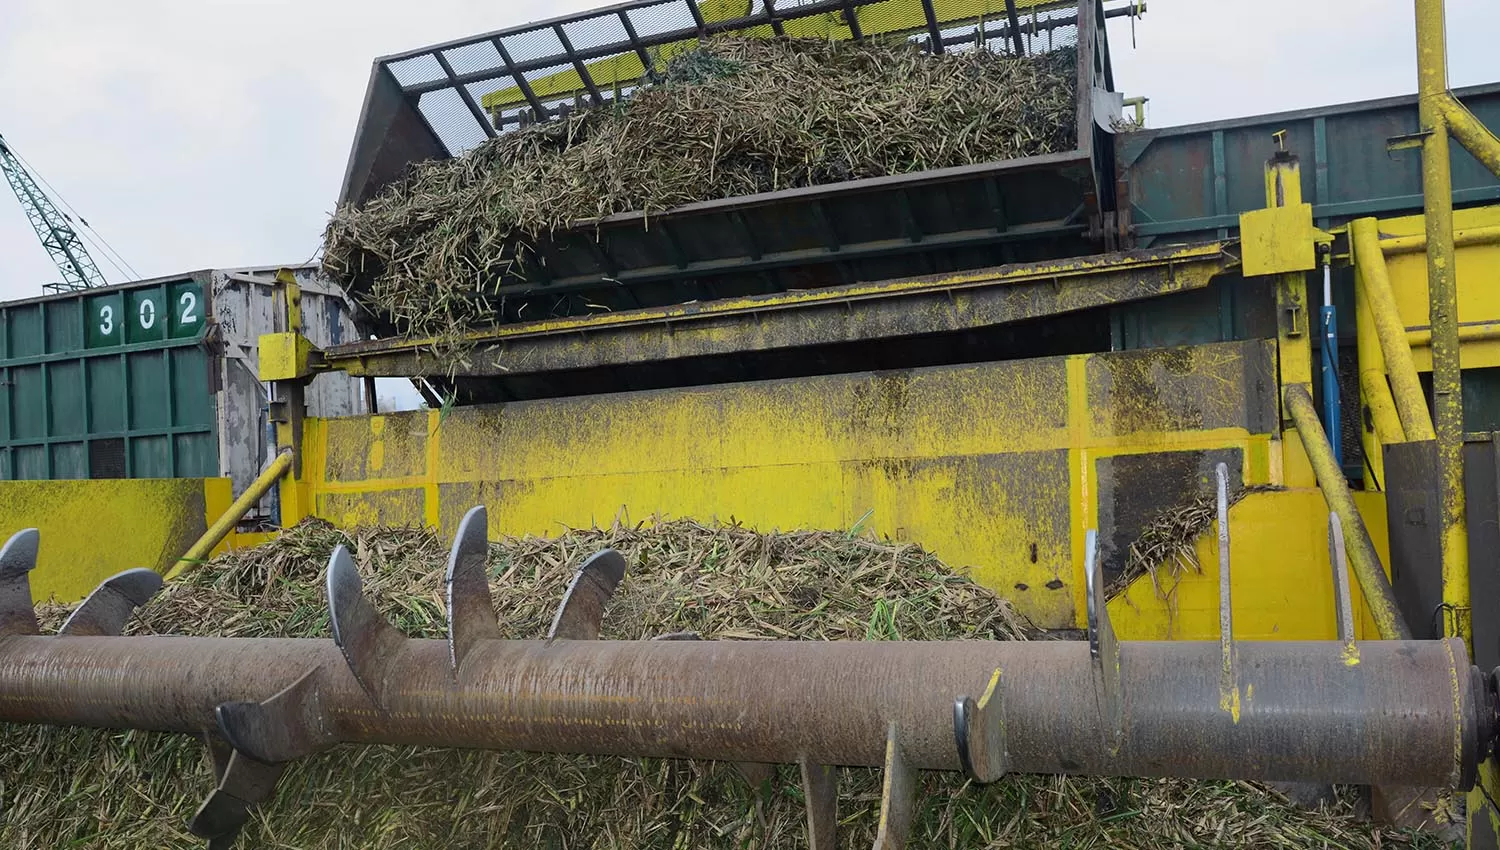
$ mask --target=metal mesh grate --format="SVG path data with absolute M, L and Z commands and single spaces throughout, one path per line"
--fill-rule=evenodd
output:
M 718 33 L 747 35 L 837 38 L 906 38 L 932 51 L 986 49 L 1009 54 L 1046 52 L 1077 44 L 1077 3 L 1054 0 L 964 0 L 935 6 L 932 0 L 753 0 L 726 13 L 726 4 L 699 0 L 638 0 L 622 5 L 466 39 L 384 59 L 380 62 L 450 156 L 461 154 L 501 132 L 564 115 L 575 109 L 627 97 L 644 80 L 652 79 L 674 56 L 695 48 L 699 38 Z
M 127 477 L 125 457 L 125 440 L 121 438 L 94 439 L 88 443 L 89 479 L 114 479 Z

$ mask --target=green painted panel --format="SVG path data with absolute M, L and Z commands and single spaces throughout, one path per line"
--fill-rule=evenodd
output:
M 174 349 L 169 352 L 171 360 L 171 377 L 172 425 L 177 426 L 215 426 L 215 412 L 212 396 L 209 391 L 209 360 L 204 350 L 198 347 Z
M 129 425 L 131 430 L 155 430 L 170 427 L 171 402 L 166 367 L 167 359 L 160 350 L 126 353 L 127 375 L 126 388 L 129 398 Z
M 218 476 L 218 443 L 211 369 L 216 361 L 197 341 L 206 330 L 209 307 L 202 279 L 186 278 L 0 304 L 0 480 L 15 478 L 208 477 Z
M 8 357 L 13 359 L 25 357 L 38 356 L 44 353 L 44 326 L 39 305 L 31 304 L 7 308 L 5 318 L 8 329 L 9 348 Z
M 218 475 L 218 445 L 212 433 L 193 433 L 174 436 L 175 446 L 176 472 L 174 477 L 213 477 Z
M 157 285 L 129 291 L 126 295 L 125 339 L 127 343 L 139 343 L 166 339 L 170 318 L 166 291 L 163 286 Z
M 1421 211 L 1420 152 L 1386 150 L 1387 139 L 1417 131 L 1416 97 L 1408 96 L 1187 126 L 1145 130 L 1115 135 L 1116 162 L 1129 184 L 1131 223 L 1140 244 L 1190 242 L 1235 235 L 1239 213 L 1265 206 L 1263 167 L 1275 148 L 1271 134 L 1284 130 L 1287 149 L 1300 158 L 1303 200 L 1313 204 L 1315 217 L 1327 225 L 1366 215 L 1386 216 Z M 1457 204 L 1491 203 L 1500 198 L 1500 182 L 1455 142 L 1452 157 L 1452 176 Z M 1484 125 L 1500 129 L 1500 84 L 1461 89 L 1456 93 Z
M 125 385 L 122 356 L 117 355 L 108 355 L 87 358 L 83 361 L 86 365 L 91 432 L 96 433 L 120 432 L 126 430 Z
M 88 433 L 85 415 L 86 400 L 83 390 L 83 360 L 64 360 L 47 364 L 49 392 L 46 397 L 51 423 L 51 436 L 73 436 Z
M 124 296 L 118 292 L 112 292 L 87 299 L 85 309 L 87 320 L 87 347 L 92 348 L 122 345 L 124 337 Z
M 83 347 L 83 330 L 81 320 L 81 303 L 76 300 L 61 300 L 49 302 L 44 302 L 41 306 L 45 315 L 46 335 L 46 348 L 48 353 L 57 353 L 77 351 Z
M 12 367 L 9 388 L 12 400 L 12 416 L 13 438 L 17 440 L 45 438 L 46 399 L 42 369 L 40 365 Z
M 46 446 L 40 445 L 17 446 L 13 453 L 14 478 L 20 480 L 42 480 L 48 478 Z
M 51 479 L 85 479 L 89 477 L 87 445 L 81 442 L 57 443 L 51 446 L 52 456 Z
M 167 290 L 170 301 L 169 336 L 174 339 L 192 338 L 197 336 L 204 327 L 206 307 L 201 289 L 196 282 L 187 281 L 170 285 Z
M 0 367 L 0 456 L 4 456 L 4 448 L 9 444 L 11 437 L 11 393 L 12 379 L 8 368 Z M 6 480 L 6 476 L 0 472 L 0 480 Z
M 174 477 L 170 456 L 171 442 L 172 438 L 168 435 L 156 435 L 144 437 L 136 437 L 129 440 L 132 478 L 161 478 Z

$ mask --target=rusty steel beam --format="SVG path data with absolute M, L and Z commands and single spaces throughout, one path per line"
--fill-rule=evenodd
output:
M 885 766 L 881 846 L 902 847 L 913 805 L 914 769 L 964 770 L 981 782 L 1016 772 L 1409 784 L 1468 788 L 1493 745 L 1496 700 L 1494 680 L 1469 665 L 1462 641 L 1255 642 L 1116 642 L 1100 597 L 1094 601 L 1089 641 L 817 642 L 506 640 L 493 637 L 487 585 L 475 580 L 476 548 L 487 532 L 480 508 L 465 517 L 449 568 L 449 616 L 462 616 L 446 640 L 408 639 L 380 617 L 364 596 L 352 559 L 342 546 L 332 554 L 327 578 L 333 639 L 42 636 L 16 617 L 0 640 L 0 722 L 183 732 L 227 743 L 231 755 L 219 758 L 218 784 L 193 821 L 194 832 L 223 842 L 266 799 L 286 763 L 340 744 L 397 744 L 803 765 L 814 843 L 828 844 L 836 811 L 824 765 Z M 4 575 L 22 583 L 37 550 L 35 533 L 22 532 L 0 552 Z M 573 630 L 585 638 L 612 589 L 600 588 L 596 606 L 565 601 L 558 620 L 581 618 Z M 612 579 L 624 564 L 612 552 L 592 562 Z M 1089 557 L 1090 587 L 1099 588 L 1097 558 Z M 1227 680 L 1237 695 L 1231 707 L 1222 697 Z

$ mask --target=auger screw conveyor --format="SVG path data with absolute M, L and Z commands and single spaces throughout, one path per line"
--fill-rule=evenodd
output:
M 339 744 L 394 744 L 801 764 L 813 848 L 832 847 L 837 820 L 832 765 L 885 767 L 878 847 L 902 847 L 912 821 L 917 770 L 965 771 L 979 782 L 999 781 L 1009 772 L 1401 784 L 1469 788 L 1494 745 L 1497 707 L 1496 679 L 1471 666 L 1461 640 L 1353 641 L 1347 627 L 1336 642 L 1234 642 L 1227 595 L 1222 600 L 1223 638 L 1217 642 L 1117 642 L 1106 615 L 1093 534 L 1088 535 L 1088 641 L 816 642 L 713 641 L 679 633 L 650 641 L 599 641 L 600 619 L 627 565 L 612 549 L 598 553 L 579 569 L 544 640 L 502 640 L 486 582 L 486 509 L 476 506 L 460 524 L 447 569 L 449 639 L 408 640 L 371 607 L 347 549 L 333 551 L 326 576 L 333 640 L 120 636 L 133 611 L 163 585 L 153 572 L 138 569 L 110 578 L 73 613 L 56 636 L 40 636 L 27 582 L 40 544 L 35 529 L 14 534 L 0 553 L 0 722 L 180 732 L 202 736 L 214 754 L 218 784 L 191 821 L 192 832 L 226 848 L 290 762 Z M 1227 508 L 1219 499 L 1220 541 L 1228 539 Z M 1330 539 L 1339 570 L 1341 540 L 1335 523 Z

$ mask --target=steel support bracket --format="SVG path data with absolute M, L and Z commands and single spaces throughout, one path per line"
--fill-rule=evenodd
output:
M 1246 276 L 1272 275 L 1313 270 L 1316 266 L 1316 244 L 1319 232 L 1313 225 L 1312 206 L 1309 202 L 1249 211 L 1240 215 L 1243 271 Z
M 258 378 L 262 381 L 297 380 L 308 378 L 315 373 L 314 364 L 321 361 L 321 353 L 308 338 L 297 332 L 261 334 L 258 341 Z

